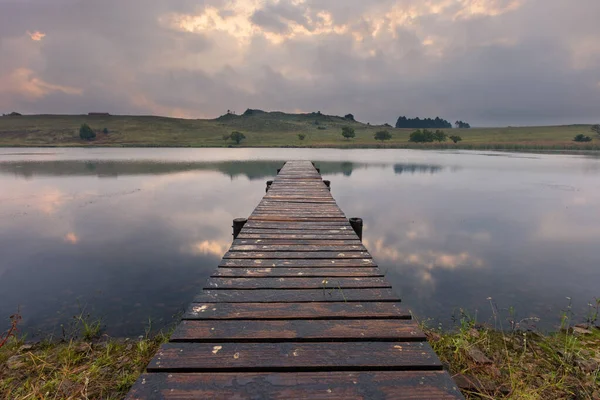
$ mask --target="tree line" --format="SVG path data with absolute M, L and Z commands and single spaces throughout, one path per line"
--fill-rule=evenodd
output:
M 418 117 L 416 118 L 408 118 L 405 116 L 400 116 L 396 123 L 396 128 L 426 129 L 452 129 L 452 124 L 448 121 L 439 117 L 431 118 L 426 118 L 422 119 Z M 471 128 L 470 124 L 461 120 L 455 122 L 456 128 L 462 129 L 466 129 Z

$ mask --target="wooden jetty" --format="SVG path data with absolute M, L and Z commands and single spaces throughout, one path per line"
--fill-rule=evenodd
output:
M 310 161 L 292 161 L 286 163 L 273 182 L 269 182 L 268 192 L 248 219 L 235 221 L 233 244 L 204 288 L 194 300 L 168 343 L 161 347 L 126 398 L 132 399 L 463 399 L 457 386 L 445 371 L 422 332 L 379 269 L 357 234 L 363 232 L 359 221 L 353 221 L 354 228 L 334 200 L 326 183 Z

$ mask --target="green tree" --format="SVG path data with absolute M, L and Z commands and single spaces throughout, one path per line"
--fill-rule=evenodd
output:
M 108 134 L 109 132 L 109 130 L 105 127 L 103 130 L 103 132 L 104 134 Z
M 449 139 L 453 141 L 455 143 L 459 143 L 457 142 L 462 141 L 462 138 L 461 137 L 456 135 L 451 135 L 453 136 L 449 136 Z
M 96 134 L 90 126 L 86 124 L 82 124 L 80 128 L 79 133 L 81 139 L 84 140 L 90 141 L 95 139 L 96 138 Z
M 442 142 L 447 140 L 447 136 L 444 131 L 438 130 L 436 130 L 433 134 L 433 138 L 435 141 Z
M 415 131 L 409 136 L 409 141 L 419 143 L 426 143 L 433 142 L 434 140 L 434 133 L 431 131 L 427 129 L 421 130 L 420 129 Z
M 234 131 L 230 136 L 231 140 L 235 141 L 237 145 L 238 144 L 239 145 L 242 140 L 246 139 L 245 135 L 243 133 L 236 131 Z
M 350 139 L 355 137 L 355 131 L 353 128 L 349 127 L 343 127 L 342 130 L 342 136 L 347 139 Z
M 382 130 L 384 131 L 377 131 L 379 132 L 375 133 L 374 138 L 381 141 L 389 140 L 393 137 L 392 136 L 388 131 Z
M 594 124 L 596 125 L 592 125 L 591 130 L 597 134 L 600 135 L 600 124 Z
M 592 141 L 592 138 L 583 134 L 579 134 L 574 137 L 573 141 L 578 142 L 588 142 Z
M 343 117 L 348 120 L 353 121 L 355 120 L 353 114 L 348 114 Z
M 303 141 L 306 137 L 306 135 L 304 134 L 298 134 L 298 136 L 299 140 Z

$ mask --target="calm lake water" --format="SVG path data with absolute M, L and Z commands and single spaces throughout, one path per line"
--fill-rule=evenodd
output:
M 361 216 L 365 221 L 364 242 L 406 303 L 418 318 L 449 325 L 460 307 L 484 322 L 491 320 L 490 296 L 506 318 L 513 307 L 517 320 L 537 316 L 539 329 L 553 329 L 572 297 L 574 313 L 584 319 L 588 302 L 600 296 L 600 158 L 586 156 L 394 150 L 218 149 L 0 149 L 0 329 L 8 325 L 8 318 L 19 306 L 23 319 L 22 330 L 32 336 L 50 331 L 60 335 L 61 324 L 69 324 L 81 312 L 102 319 L 106 332 L 117 337 L 143 334 L 150 318 L 155 329 L 168 324 L 189 304 L 231 243 L 231 219 L 248 216 L 264 194 L 265 183 L 287 159 L 314 160 L 332 184 L 332 193 L 347 216 Z

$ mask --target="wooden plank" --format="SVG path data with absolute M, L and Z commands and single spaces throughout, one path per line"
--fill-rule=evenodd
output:
M 364 258 L 362 259 L 222 259 L 218 266 L 234 268 L 242 268 L 253 267 L 262 268 L 266 267 L 275 268 L 283 267 L 306 268 L 323 267 L 338 268 L 355 267 L 353 268 L 370 267 L 376 267 L 374 260 L 370 258 Z
M 365 251 L 344 251 L 340 252 L 330 251 L 316 251 L 308 252 L 304 251 L 292 252 L 260 251 L 262 252 L 252 251 L 229 251 L 224 256 L 225 259 L 261 259 L 265 260 L 270 259 L 362 259 L 371 258 L 371 255 Z
M 366 249 L 362 244 L 358 245 L 336 245 L 320 244 L 307 245 L 275 244 L 247 245 L 232 245 L 229 251 L 232 252 L 322 252 L 356 252 L 358 251 L 366 253 Z
M 412 319 L 409 311 L 401 306 L 400 302 L 367 302 L 363 303 L 343 302 L 314 302 L 311 303 L 192 303 L 184 314 L 182 319 L 215 320 L 227 320 L 250 319 L 271 320 L 284 319 L 288 320 L 301 319 L 312 320 L 331 319 Z
M 331 217 L 323 217 L 315 216 L 307 217 L 279 216 L 275 215 L 271 216 L 264 216 L 260 215 L 254 216 L 255 215 L 250 215 L 247 220 L 264 221 L 272 221 L 291 222 L 302 221 L 309 222 L 311 221 L 316 222 L 325 221 L 336 222 L 340 222 L 345 221 L 345 218 Z
M 342 341 L 346 342 L 355 341 L 402 341 L 409 342 L 426 341 L 425 335 L 413 320 L 392 320 L 388 319 L 380 320 L 375 319 L 367 320 L 285 320 L 269 321 L 259 320 L 227 321 L 185 320 L 180 323 L 170 338 L 170 342 L 208 342 L 217 343 L 234 342 L 238 343 L 247 342 L 325 342 Z
M 384 400 L 452 400 L 464 399 L 456 385 L 445 372 L 437 371 L 360 371 L 358 372 L 313 372 L 291 373 L 187 373 L 173 374 L 167 373 L 143 374 L 126 398 L 128 400 L 177 400 L 208 399 L 222 400 L 237 399 L 241 400 L 264 399 L 359 400 L 371 399 Z
M 350 239 L 340 240 L 325 240 L 303 239 L 280 239 L 282 238 L 274 239 L 239 239 L 239 236 L 238 239 L 234 240 L 232 244 L 235 245 L 302 245 L 325 246 L 359 245 L 364 248 L 361 243 L 358 237 Z
M 382 277 L 385 275 L 377 268 L 229 268 L 221 267 L 212 274 L 212 277 L 266 277 L 270 278 L 289 277 L 318 277 L 322 278 L 347 277 Z
M 378 289 L 324 289 L 282 290 L 205 290 L 195 297 L 194 302 L 215 303 L 220 303 L 224 302 L 233 303 L 244 303 L 248 302 L 263 303 L 317 302 L 367 302 L 371 301 L 376 302 L 392 301 L 397 302 L 401 300 L 391 288 L 382 288 Z
M 233 289 L 242 290 L 271 289 L 339 289 L 362 288 L 391 288 L 390 282 L 383 278 L 372 277 L 362 278 L 322 278 L 300 277 L 276 278 L 223 278 L 217 277 L 215 278 L 209 278 L 205 286 L 206 289 L 219 290 Z
M 360 242 L 356 235 L 347 233 L 347 234 L 307 234 L 263 233 L 240 233 L 237 239 L 244 240 L 250 239 L 270 240 L 296 240 L 300 241 L 304 240 L 317 241 L 325 241 L 329 240 L 340 241 L 356 241 Z
M 343 239 L 349 239 L 345 236 L 352 236 L 352 238 L 358 238 L 353 230 L 341 229 L 301 229 L 280 229 L 275 232 L 271 229 L 259 228 L 248 228 L 244 227 L 240 235 L 266 235 L 267 239 L 271 234 L 275 237 L 282 235 L 295 235 L 304 236 L 302 235 L 321 237 L 329 235 L 334 236 L 343 236 Z
M 328 229 L 352 229 L 352 228 L 348 220 L 343 221 L 299 221 L 291 223 L 287 222 L 268 222 L 252 221 L 248 221 L 246 225 L 250 228 L 260 228 L 264 225 L 279 229 L 289 229 L 288 226 L 291 225 L 298 226 L 303 228 L 312 229 L 317 229 L 316 226 L 324 226 Z
M 442 365 L 428 343 L 420 342 L 356 342 L 342 343 L 333 342 L 329 343 L 170 343 L 161 345 L 157 354 L 150 362 L 147 369 L 148 372 L 194 372 L 204 371 L 251 372 L 289 371 L 298 372 L 308 371 L 349 370 L 442 370 Z

